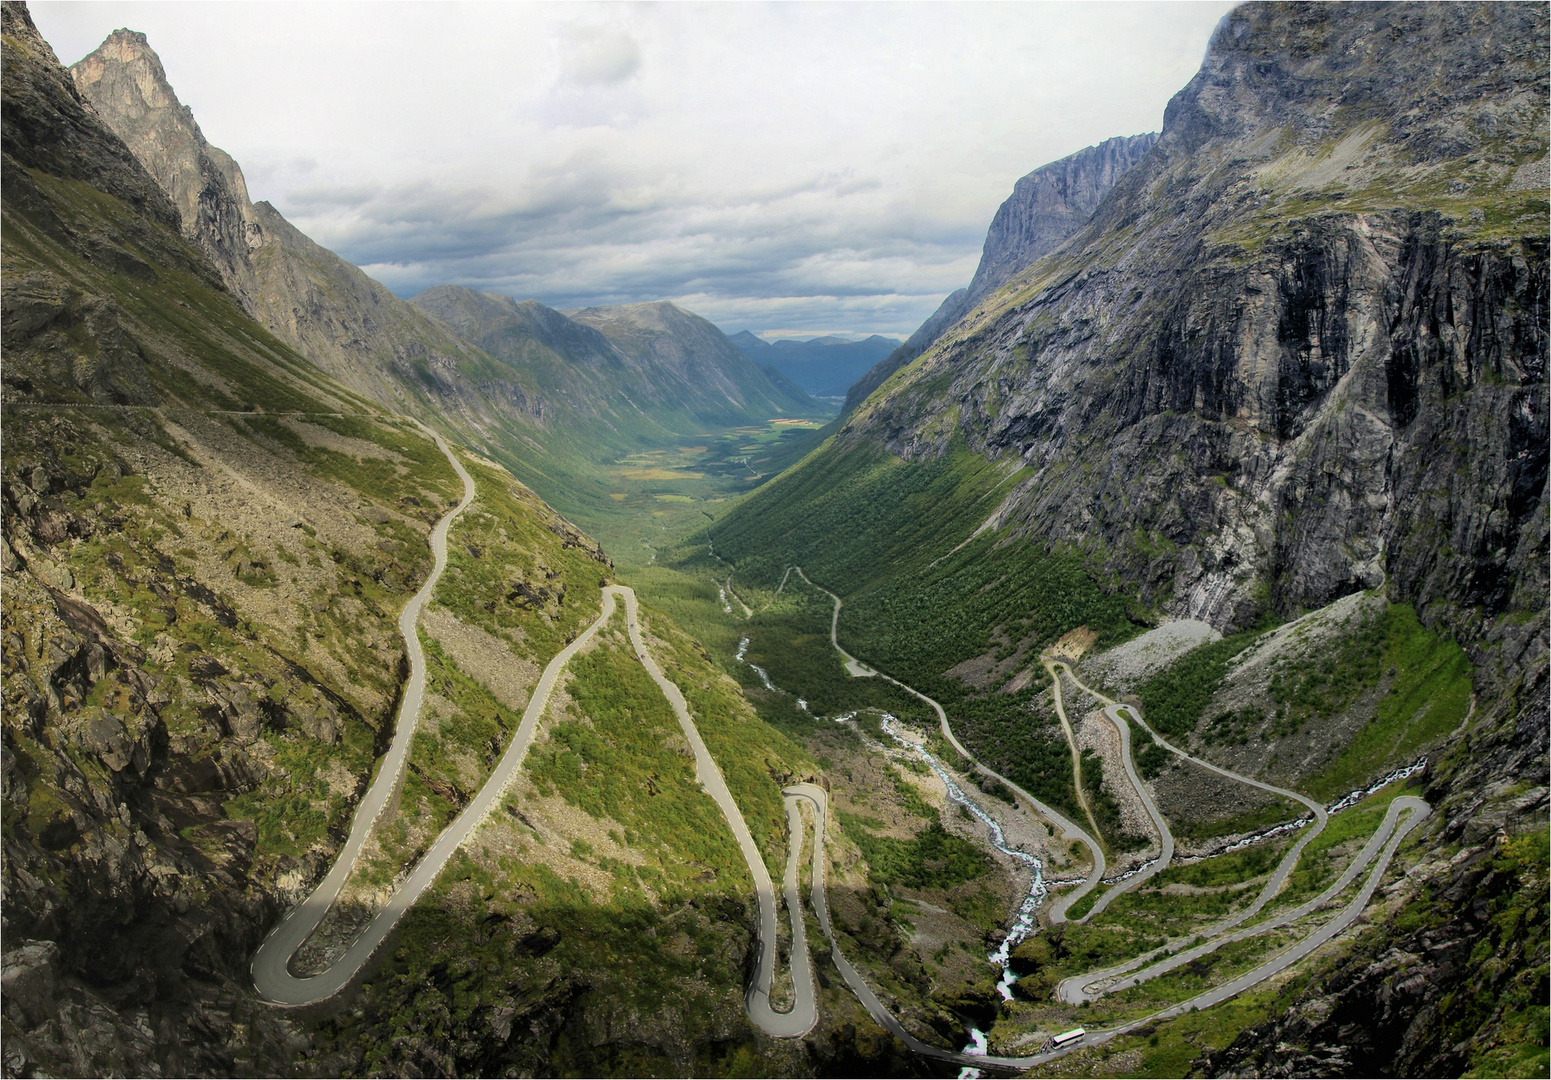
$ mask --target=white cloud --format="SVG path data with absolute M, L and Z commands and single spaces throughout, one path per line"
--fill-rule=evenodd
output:
M 406 295 L 445 280 L 533 297 L 561 306 L 669 297 L 729 328 L 910 333 L 946 293 L 969 281 L 990 218 L 1017 178 L 1035 167 L 1112 136 L 1158 129 L 1166 101 L 1195 73 L 1213 26 L 1230 4 L 783 4 L 557 5 L 44 3 L 31 5 L 40 29 L 68 64 L 120 25 L 143 30 L 208 137 L 243 164 L 254 199 L 269 199 L 302 229 Z
M 636 42 L 629 34 L 617 29 L 598 26 L 577 25 L 566 30 L 564 76 L 581 85 L 612 85 L 626 81 L 640 68 L 641 52 Z

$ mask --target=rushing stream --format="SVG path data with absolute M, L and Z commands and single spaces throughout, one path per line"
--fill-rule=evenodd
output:
M 1035 856 L 1010 846 L 1000 823 L 970 797 L 941 763 L 924 747 L 904 737 L 897 718 L 886 712 L 882 714 L 881 727 L 901 749 L 919 756 L 936 774 L 943 783 L 949 798 L 979 819 L 988 831 L 991 845 L 999 851 L 1029 868 L 1032 873 L 1029 891 L 1019 908 L 1012 926 L 996 951 L 988 955 L 988 961 L 1002 970 L 996 989 L 1004 1001 L 1012 1000 L 1012 985 L 1018 979 L 1010 963 L 1010 952 L 1037 929 L 1035 914 L 1048 895 L 1049 889 L 1043 875 L 1043 864 Z M 742 636 L 735 656 L 736 660 L 747 665 L 756 673 L 767 690 L 776 691 L 765 669 L 747 660 L 748 636 Z M 968 1029 L 969 1042 L 961 1052 L 978 1056 L 987 1053 L 987 1036 L 976 1027 Z M 964 1068 L 960 1077 L 980 1077 L 979 1069 Z M 834 719 L 843 724 L 857 716 L 854 711 Z M 808 712 L 807 701 L 798 698 L 796 706 Z M 864 737 L 865 742 L 877 746 Z
M 1327 812 L 1333 814 L 1354 805 L 1392 783 L 1405 779 L 1424 770 L 1428 762 L 1427 756 L 1423 756 L 1411 765 L 1393 771 L 1366 788 L 1353 791 L 1329 807 Z
M 1048 888 L 1043 877 L 1043 866 L 1039 859 L 1028 853 L 1009 846 L 1000 824 L 976 802 L 968 796 L 949 772 L 924 747 L 904 738 L 900 731 L 897 718 L 884 712 L 881 727 L 903 748 L 912 750 L 931 767 L 944 784 L 949 798 L 974 814 L 988 829 L 991 845 L 1004 854 L 1031 868 L 1032 878 L 1028 894 L 1021 904 L 1012 926 L 996 952 L 988 954 L 988 960 L 1003 970 L 997 986 L 998 992 L 1006 1002 L 1012 999 L 1011 988 L 1017 977 L 1009 963 L 1010 951 L 1037 929 L 1035 912 L 1048 895 Z
M 750 641 L 749 637 L 745 636 L 741 638 L 735 659 L 748 665 L 760 678 L 765 688 L 775 692 L 776 688 L 772 683 L 765 669 L 746 660 L 746 651 Z

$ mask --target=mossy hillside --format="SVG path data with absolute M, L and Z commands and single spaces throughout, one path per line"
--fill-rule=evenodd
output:
M 1461 915 L 1457 903 L 1445 897 L 1454 881 L 1430 877 L 1417 897 L 1391 921 L 1362 923 L 1357 933 L 1282 982 L 1253 989 L 1211 1009 L 1190 1013 L 1039 1067 L 1031 1075 L 1164 1077 L 1240 1070 L 1275 1046 L 1277 1056 L 1316 1053 L 1339 1024 L 1367 1019 L 1368 1029 L 1379 1039 L 1396 1036 L 1393 1028 L 1379 1030 L 1372 1018 L 1376 1003 L 1331 995 L 1351 986 L 1344 977 L 1394 955 L 1393 934 L 1418 947 L 1424 935 L 1434 940 L 1458 940 L 1462 934 L 1475 943 L 1463 970 L 1435 974 L 1440 1031 L 1427 1037 L 1412 1051 L 1452 1063 L 1449 1072 L 1469 1076 L 1539 1075 L 1547 1058 L 1543 986 L 1546 966 L 1545 833 L 1540 830 L 1508 836 L 1493 852 L 1466 853 L 1465 872 L 1485 886 L 1478 890 L 1480 918 Z M 1329 1020 L 1272 1024 L 1315 998 L 1323 1003 L 1317 1014 Z M 1019 1004 L 1024 1023 L 998 1028 L 1012 1034 L 1044 1010 Z M 1373 1059 L 1365 1056 L 1353 1064 L 1362 1069 Z M 1451 880 L 1461 871 L 1452 866 L 1447 872 Z
M 1324 739 L 1305 774 L 1279 779 L 1318 799 L 1334 799 L 1435 746 L 1467 717 L 1474 682 L 1468 658 L 1458 644 L 1421 624 L 1412 605 L 1369 602 L 1343 622 L 1318 629 L 1316 643 L 1282 646 L 1276 659 L 1256 667 L 1253 682 L 1229 679 L 1237 660 L 1267 640 L 1250 631 L 1193 649 L 1139 687 L 1138 696 L 1146 722 L 1175 743 L 1199 742 L 1210 757 L 1215 746 L 1230 750 L 1255 745 L 1260 762 L 1273 762 L 1278 746 L 1319 731 Z M 1145 771 L 1160 764 L 1157 754 L 1144 745 L 1140 756 Z
M 29 176 L 60 223 L 80 236 L 111 244 L 112 256 L 94 258 L 55 240 L 36 214 L 22 213 L 8 204 L 6 216 L 6 256 L 12 273 L 73 285 L 81 296 L 106 298 L 133 343 L 131 353 L 141 361 L 162 403 L 242 411 L 359 412 L 376 408 L 339 385 L 251 320 L 227 293 L 207 277 L 203 260 L 177 237 L 148 227 L 131 207 L 85 183 L 31 170 Z M 87 329 L 75 329 L 77 350 L 92 356 L 101 346 Z M 50 387 L 50 392 L 90 400 L 69 383 Z
M 434 1070 L 444 1075 L 495 1075 L 509 1070 L 554 1075 L 681 1075 L 702 1069 L 711 1075 L 785 1074 L 795 1066 L 779 1045 L 757 1039 L 741 1004 L 744 958 L 751 943 L 747 914 L 739 901 L 710 892 L 659 907 L 628 899 L 594 903 L 575 884 L 515 857 L 491 869 L 461 855 L 404 921 L 394 949 L 363 986 L 360 1009 L 324 1021 L 318 1030 L 327 1050 L 348 1059 L 347 1076 Z
M 989 462 L 961 446 L 949 454 L 919 462 L 905 462 L 871 445 L 845 443 L 836 436 L 720 518 L 707 532 L 721 556 L 735 564 L 745 585 L 774 588 L 788 565 L 802 565 L 812 578 L 846 596 L 865 585 L 898 577 L 900 571 L 948 553 L 975 525 L 988 516 L 1015 480 L 1004 465 Z
M 389 551 L 356 548 L 347 563 L 327 558 L 329 528 L 248 533 L 239 516 L 210 518 L 219 504 L 200 501 L 198 512 L 171 493 L 187 463 L 160 445 L 172 439 L 151 415 L 132 410 L 47 418 L 20 411 L 7 421 L 6 446 L 14 461 L 49 460 L 58 475 L 97 477 L 38 500 L 32 556 L 69 569 L 75 593 L 97 608 L 144 654 L 137 667 L 166 686 L 155 711 L 169 738 L 188 748 L 193 759 L 274 762 L 276 775 L 231 799 L 226 813 L 258 824 L 258 856 L 296 857 L 322 842 L 344 820 L 357 792 L 355 779 L 369 771 L 378 730 L 397 693 L 396 613 L 430 562 L 422 534 Z M 177 429 L 205 453 L 224 445 L 233 429 L 216 422 Z M 439 472 L 408 468 L 393 493 L 417 491 L 451 473 L 443 459 Z M 268 479 L 278 492 L 306 473 L 281 455 Z M 142 475 L 121 476 L 125 462 L 157 463 L 155 484 Z M 221 748 L 221 736 L 235 726 L 249 746 Z M 313 596 L 350 597 L 316 606 Z M 404 437 L 381 427 L 378 439 Z
M 1193 1012 L 1118 1038 L 1100 1047 L 1078 1051 L 1031 1070 L 1028 1075 L 1039 1077 L 1092 1076 L 1177 1077 L 1187 1075 L 1204 1054 L 1226 1047 L 1244 1030 L 1264 1021 L 1292 1000 L 1297 991 L 1307 986 L 1308 978 L 1295 976 L 1290 982 L 1274 988 L 1248 991 L 1208 1010 Z M 1048 1015 L 1049 1010 L 1017 1006 L 1024 1019 L 1019 1027 L 1038 1025 L 1041 1030 L 1060 1031 L 1068 1017 Z M 1075 1023 L 1082 1024 L 1086 1018 L 1078 1015 Z
M 455 523 L 449 535 L 447 568 L 433 599 L 463 621 L 510 641 L 518 654 L 542 664 L 596 618 L 601 608 L 601 587 L 613 574 L 601 549 L 495 463 L 464 454 L 464 464 L 476 482 L 476 500 Z
M 600 580 L 609 573 L 595 545 L 562 520 L 500 466 L 465 453 L 464 462 L 475 482 L 475 498 L 449 531 L 449 562 L 419 633 L 427 668 L 427 701 L 414 736 L 398 801 L 380 820 L 346 887 L 343 903 L 327 917 L 314 942 L 339 936 L 360 917 L 355 909 L 376 909 L 384 888 L 417 859 L 482 787 L 517 730 L 525 693 L 554 654 L 596 619 L 601 606 Z M 488 634 L 478 654 L 457 662 L 454 643 L 438 641 L 425 627 L 431 624 L 462 638 L 473 628 Z M 497 684 L 505 688 L 506 700 L 490 689 Z
M 526 1068 L 542 1072 L 686 1071 L 685 1055 L 762 1057 L 742 1007 L 745 958 L 754 945 L 752 883 L 721 812 L 697 783 L 687 744 L 666 700 L 633 655 L 618 614 L 593 649 L 572 661 L 563 704 L 529 753 L 523 781 L 407 919 L 392 954 L 366 985 L 364 1014 L 326 1027 L 342 1047 L 369 1047 L 357 1069 L 396 1071 L 452 1046 L 457 1071 L 489 1071 L 501 1056 L 521 1050 Z M 503 1012 L 523 1018 L 495 1036 L 490 1018 Z M 555 813 L 555 800 L 582 816 Z M 616 1027 L 622 1022 L 632 1034 L 622 1041 Z M 530 1036 L 529 1018 L 543 1018 Z
M 716 762 L 775 880 L 784 874 L 787 845 L 787 824 L 781 787 L 790 782 L 816 778 L 817 772 L 812 758 L 800 743 L 760 718 L 739 689 L 697 641 L 643 599 L 640 610 L 648 647 L 667 678 L 679 688 L 703 741 Z
M 1054 739 L 1036 737 L 1050 723 L 1031 713 L 1035 693 L 978 693 L 945 672 L 971 657 L 1027 655 L 1081 624 L 1095 631 L 1103 645 L 1120 642 L 1137 631 L 1124 600 L 1106 591 L 1086 572 L 1079 556 L 1044 552 L 1017 539 L 990 532 L 966 540 L 1021 474 L 958 447 L 936 459 L 908 463 L 863 445 L 844 447 L 832 441 L 718 521 L 709 531 L 721 555 L 738 566 L 737 581 L 751 607 L 770 594 L 788 565 L 802 565 L 812 579 L 846 598 L 839 634 L 849 652 L 939 700 L 974 751 L 988 754 L 988 763 L 1060 808 L 1074 808 L 1069 759 Z M 768 650 L 760 654 L 776 666 L 785 665 L 783 689 L 828 702 L 838 690 L 838 663 L 805 646 L 807 631 L 794 626 L 784 635 L 790 657 L 811 656 L 797 664 Z
M 1042 1000 L 1065 977 L 1110 966 L 1152 950 L 1179 936 L 1195 932 L 1250 902 L 1293 840 L 1285 838 L 1196 863 L 1171 866 L 1135 892 L 1122 895 L 1091 923 L 1068 923 L 1033 940 L 1014 955 L 1020 972 L 1027 972 L 1029 980 L 1019 993 L 1030 1000 Z M 1182 895 L 1164 890 L 1171 886 L 1210 891 Z
M 849 838 L 858 846 L 867 862 L 869 879 L 878 883 L 903 886 L 913 889 L 951 889 L 977 878 L 986 873 L 989 860 L 982 849 L 958 836 L 947 832 L 935 819 L 908 841 L 874 834 L 880 822 L 867 816 L 840 812 L 836 817 Z
M 752 882 L 734 838 L 717 805 L 698 787 L 690 747 L 665 697 L 636 659 L 620 629 L 623 618 L 619 616 L 595 650 L 573 660 L 566 688 L 573 704 L 564 719 L 556 720 L 530 752 L 525 771 L 541 798 L 556 793 L 592 818 L 617 822 L 623 827 L 624 846 L 645 857 L 644 865 L 617 868 L 627 887 L 666 898 L 698 891 L 713 879 L 729 894 L 752 896 Z
M 933 780 L 918 760 L 886 756 L 862 737 L 858 726 L 817 725 L 806 738 L 828 778 L 831 813 L 826 832 L 829 907 L 845 955 L 864 972 L 871 986 L 893 997 L 895 1011 L 908 1028 L 939 1044 L 958 1041 L 966 1022 L 973 1022 L 994 999 L 998 970 L 987 962 L 988 943 L 1022 899 L 1024 886 L 987 855 L 980 822 L 936 794 Z
M 1142 684 L 1137 694 L 1147 725 L 1169 740 L 1184 738 L 1193 731 L 1212 697 L 1220 686 L 1232 660 L 1255 642 L 1259 635 L 1252 631 L 1233 635 L 1194 648 Z M 1149 759 L 1150 767 L 1155 767 L 1158 758 L 1153 754 Z
M 1237 804 L 1221 807 L 1201 806 L 1202 814 L 1186 818 L 1177 816 L 1169 823 L 1177 841 L 1185 844 L 1198 843 L 1220 837 L 1257 833 L 1273 826 L 1292 821 L 1307 813 L 1306 808 L 1292 800 L 1268 795 L 1266 800 L 1248 810 L 1237 810 Z
M 232 419 L 232 424 L 257 438 L 280 444 L 324 481 L 344 484 L 379 501 L 397 504 L 402 513 L 432 524 L 462 497 L 462 486 L 438 447 L 419 428 L 400 418 L 367 416 L 359 414 L 321 414 L 307 418 L 308 423 L 339 435 L 344 440 L 357 440 L 378 447 L 382 456 L 371 457 L 359 456 L 311 443 L 283 419 L 258 414 Z M 405 475 L 415 475 L 423 489 L 417 493 L 406 492 Z
M 1421 625 L 1412 606 L 1394 605 L 1343 649 L 1343 657 L 1361 655 L 1365 662 L 1359 670 L 1354 658 L 1348 667 L 1356 684 L 1376 685 L 1383 694 L 1372 716 L 1335 760 L 1306 782 L 1310 793 L 1319 798 L 1335 798 L 1362 784 L 1384 769 L 1413 760 L 1418 753 L 1449 735 L 1468 715 L 1472 699 L 1473 677 L 1469 658 L 1455 642 Z M 1338 683 L 1334 701 L 1319 700 L 1319 686 L 1310 693 L 1303 682 L 1278 688 L 1295 708 L 1302 706 L 1300 696 L 1316 697 L 1307 707 L 1315 715 L 1333 708 L 1343 695 Z
M 999 639 L 1035 649 L 1084 624 L 1096 632 L 1103 644 L 1119 643 L 1138 629 L 1128 618 L 1124 601 L 1104 591 L 1084 570 L 1078 557 L 1044 554 L 1017 540 L 986 533 L 934 562 L 930 550 L 899 554 L 893 575 L 876 571 L 889 558 L 886 545 L 866 577 L 851 578 L 837 571 L 835 578 L 805 566 L 812 580 L 839 593 L 846 601 L 840 628 L 842 644 L 861 659 L 948 703 L 967 694 L 963 683 L 944 674 L 950 668 L 972 657 L 997 652 Z M 858 559 L 866 559 L 869 536 L 858 537 L 819 519 L 808 526 L 834 537 Z M 899 503 L 880 490 L 872 493 L 881 501 Z

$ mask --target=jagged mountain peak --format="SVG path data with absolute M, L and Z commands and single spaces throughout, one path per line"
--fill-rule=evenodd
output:
M 248 254 L 265 242 L 264 233 L 237 162 L 207 142 L 192 114 L 179 100 L 145 34 L 121 28 L 69 69 L 75 86 L 142 163 L 178 209 L 183 235 L 202 249 L 213 262 L 226 285 L 251 313 L 256 312 L 258 286 Z
M 72 66 L 72 74 L 78 82 L 84 79 L 93 82 L 121 71 L 128 71 L 133 77 L 132 84 L 138 95 L 129 99 L 128 104 L 138 104 L 148 111 L 165 108 L 183 108 L 171 86 L 159 57 L 150 44 L 145 33 L 121 27 L 112 32 L 95 51 Z
M 1 7 L 8 63 L 4 79 L 3 148 L 8 162 L 89 183 L 119 198 L 139 212 L 161 224 L 177 224 L 178 212 L 143 165 L 87 104 L 32 21 L 24 3 L 6 2 Z M 19 187 L 31 183 L 22 169 L 6 169 L 6 184 Z

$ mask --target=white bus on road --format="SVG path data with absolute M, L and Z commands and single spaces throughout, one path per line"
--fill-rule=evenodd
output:
M 1085 1029 L 1078 1027 L 1054 1036 L 1048 1040 L 1042 1048 L 1041 1052 L 1059 1049 L 1069 1046 L 1082 1040 L 1086 1033 Z

